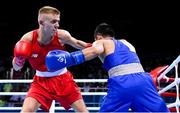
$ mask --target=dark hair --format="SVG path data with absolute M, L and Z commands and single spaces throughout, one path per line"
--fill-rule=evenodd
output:
M 115 35 L 115 33 L 112 27 L 110 27 L 112 26 L 106 23 L 102 23 L 100 24 L 96 27 L 96 28 L 94 32 L 94 37 L 97 37 L 95 36 L 99 34 L 106 37 L 107 36 L 114 37 Z

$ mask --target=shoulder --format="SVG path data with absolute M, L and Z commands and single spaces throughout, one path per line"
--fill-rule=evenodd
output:
M 58 37 L 62 38 L 63 36 L 63 38 L 70 37 L 72 35 L 66 30 L 62 29 L 58 29 L 57 31 L 58 35 Z
M 131 50 L 131 51 L 136 52 L 135 48 L 131 43 L 124 39 L 119 40 Z
M 20 40 L 27 40 L 31 42 L 33 37 L 33 31 L 32 31 L 25 33 L 21 38 Z
M 102 40 L 97 40 L 93 42 L 93 46 L 100 44 L 103 44 L 104 41 Z
M 92 44 L 106 44 L 104 45 L 111 43 L 113 43 L 113 40 L 107 40 L 103 39 L 101 40 L 97 40 Z
M 123 43 L 131 43 L 129 42 L 125 39 L 119 39 L 119 41 L 121 41 Z
M 119 41 L 126 45 L 132 45 L 130 42 L 124 39 L 120 39 Z
M 97 40 L 93 42 L 93 46 L 95 47 L 96 46 L 102 46 L 107 45 L 108 41 L 106 40 Z

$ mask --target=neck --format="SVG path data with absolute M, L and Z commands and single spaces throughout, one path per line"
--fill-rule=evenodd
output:
M 109 39 L 112 40 L 114 38 L 112 37 L 105 37 L 105 39 Z
M 52 39 L 52 36 L 47 37 L 49 36 L 44 33 L 43 32 L 41 29 L 38 29 L 38 39 L 37 39 L 40 44 L 42 45 L 46 45 L 50 43 Z

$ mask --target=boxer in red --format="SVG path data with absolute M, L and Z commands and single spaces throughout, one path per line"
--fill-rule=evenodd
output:
M 58 29 L 59 27 L 60 15 L 60 11 L 53 7 L 47 6 L 43 6 L 45 7 L 40 8 L 38 14 L 38 18 L 39 28 L 26 33 L 22 37 L 16 44 L 14 50 L 14 57 L 12 62 L 14 70 L 20 70 L 24 64 L 26 59 L 28 59 L 30 64 L 31 64 L 32 68 L 37 69 L 33 79 L 32 83 L 25 99 L 23 105 L 21 112 L 35 112 L 40 107 L 45 111 L 49 111 L 52 101 L 55 100 L 57 101 L 67 110 L 72 107 L 75 111 L 80 112 L 88 112 L 88 111 L 84 102 L 80 91 L 77 85 L 73 79 L 72 74 L 65 68 L 54 71 L 49 72 L 45 64 L 45 60 L 46 54 L 50 51 L 55 49 L 64 50 L 64 45 L 67 44 L 72 46 L 78 49 L 82 49 L 87 47 L 91 45 L 91 44 L 79 40 L 72 37 L 68 31 L 62 29 Z

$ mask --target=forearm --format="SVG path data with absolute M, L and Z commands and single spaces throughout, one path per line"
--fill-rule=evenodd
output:
M 83 41 L 79 40 L 74 40 L 69 43 L 69 44 L 77 49 L 82 49 L 92 46 L 92 44 L 91 43 L 87 43 Z
M 103 44 L 95 44 L 95 42 L 92 46 L 82 50 L 82 52 L 84 55 L 86 61 L 89 60 L 90 60 L 98 56 L 104 52 L 104 49 Z
M 14 70 L 17 71 L 22 69 L 24 64 L 23 62 L 21 65 L 17 63 L 17 60 L 15 56 L 12 61 L 12 65 Z
M 80 40 L 77 40 L 75 44 L 76 48 L 79 49 L 83 49 L 87 47 L 89 43 L 84 42 Z
M 83 49 L 82 52 L 84 56 L 86 61 L 90 60 L 98 56 L 99 55 L 96 49 L 97 48 L 91 47 L 89 48 Z
M 98 56 L 99 55 L 104 51 L 103 46 L 94 46 L 96 47 L 91 47 L 81 50 L 69 53 L 69 52 L 61 50 L 55 50 L 49 51 L 46 57 L 46 65 L 49 71 L 56 71 L 65 67 L 67 67 L 80 64 L 88 60 L 90 60 Z

